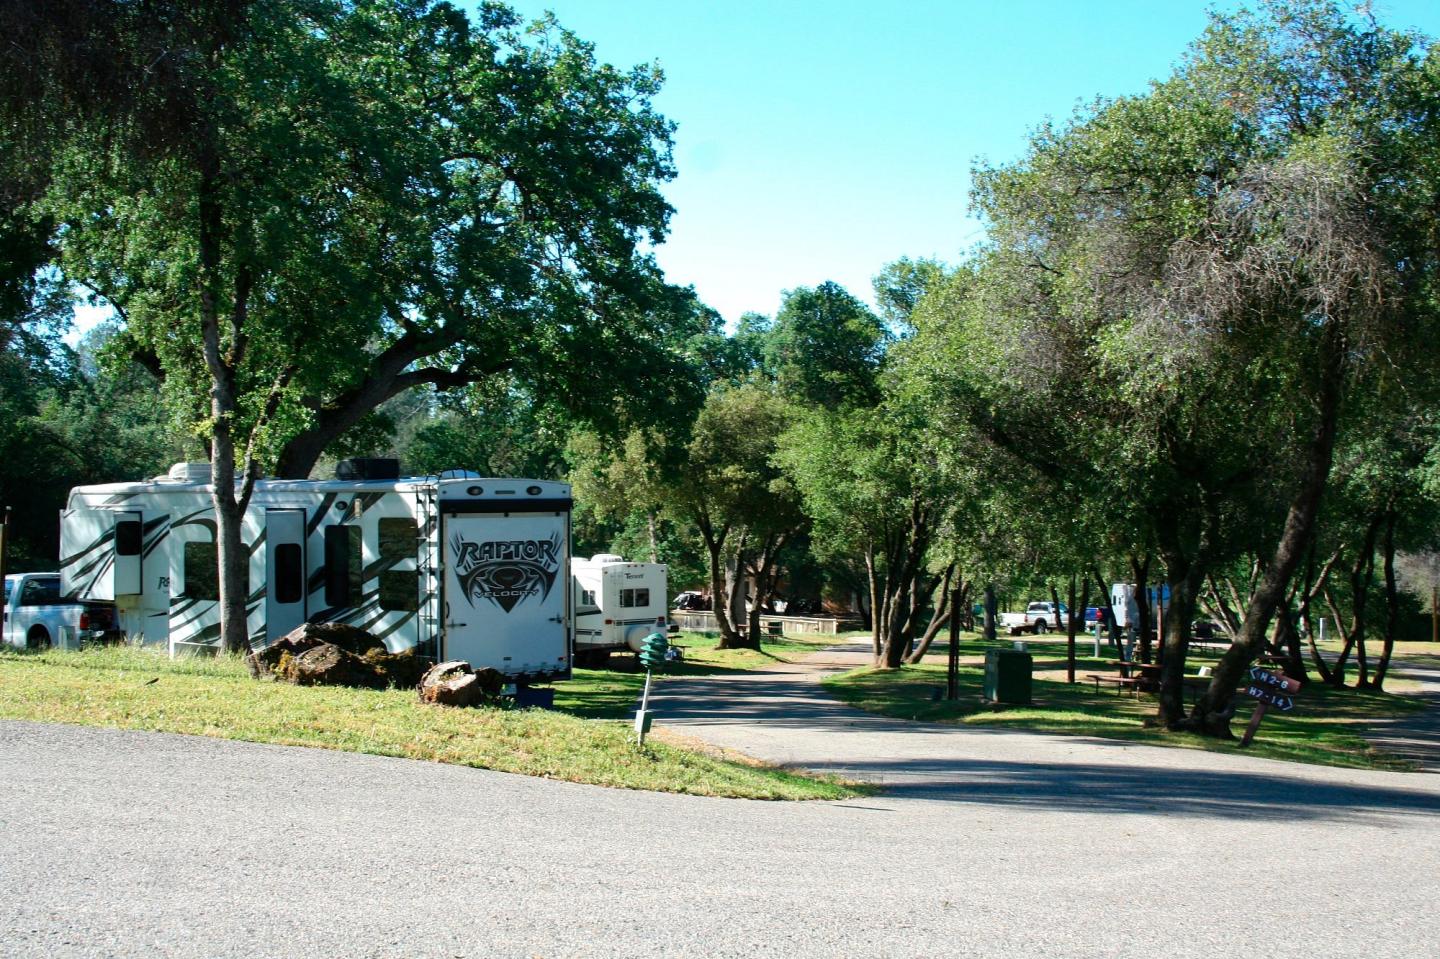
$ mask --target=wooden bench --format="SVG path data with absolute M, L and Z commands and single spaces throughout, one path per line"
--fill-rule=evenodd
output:
M 1097 693 L 1102 682 L 1115 687 L 1117 697 L 1121 690 L 1129 688 L 1137 696 L 1144 681 L 1142 677 L 1135 677 L 1105 674 L 1086 674 L 1085 678 L 1093 681 Z

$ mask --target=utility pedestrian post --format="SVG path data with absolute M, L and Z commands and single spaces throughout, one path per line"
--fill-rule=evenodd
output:
M 952 591 L 950 598 L 949 641 L 947 660 L 947 700 L 952 701 L 958 699 L 958 658 L 960 614 L 961 590 L 957 589 Z
M 652 718 L 648 705 L 648 699 L 651 687 L 652 670 L 663 666 L 668 650 L 668 641 L 664 633 L 654 632 L 645 637 L 637 656 L 642 665 L 646 667 L 646 673 L 640 709 L 636 714 L 635 725 L 638 744 L 643 746 L 646 734 L 650 729 Z

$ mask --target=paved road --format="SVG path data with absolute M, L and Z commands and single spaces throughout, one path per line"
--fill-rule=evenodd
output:
M 1440 773 L 1440 667 L 1435 666 L 1433 657 L 1425 657 L 1425 665 L 1397 663 L 1392 667 L 1392 674 L 1417 681 L 1420 687 L 1417 695 L 1427 701 L 1427 708 L 1421 712 L 1408 714 L 1389 720 L 1378 721 L 1367 737 L 1379 748 L 1413 761 L 1425 772 Z
M 978 731 L 916 731 L 927 746 L 905 745 L 885 721 L 817 705 L 809 715 L 772 718 L 762 698 L 727 679 L 692 697 L 687 732 L 728 739 L 735 715 L 706 727 L 700 696 L 747 696 L 734 709 L 752 713 L 754 750 L 825 759 L 820 748 L 781 743 L 865 738 L 890 752 L 818 762 L 885 780 L 888 793 L 849 802 L 789 804 L 718 800 L 612 790 L 411 761 L 156 734 L 0 721 L 0 953 L 7 957 L 170 956 L 1032 956 L 1432 956 L 1440 936 L 1440 777 L 1318 770 L 1245 759 L 1222 768 L 1207 754 Z M 686 690 L 668 687 L 660 708 L 678 707 Z

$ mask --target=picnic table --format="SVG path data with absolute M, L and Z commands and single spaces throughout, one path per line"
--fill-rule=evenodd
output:
M 1145 663 L 1121 660 L 1109 660 L 1105 662 L 1119 668 L 1119 674 L 1089 673 L 1084 678 L 1091 680 L 1097 693 L 1102 683 L 1114 687 L 1117 695 L 1128 688 L 1137 699 L 1140 692 L 1158 692 L 1161 683 L 1162 665 L 1157 663 Z M 1182 703 L 1184 689 L 1202 689 L 1209 686 L 1212 676 L 1191 674 L 1182 676 Z

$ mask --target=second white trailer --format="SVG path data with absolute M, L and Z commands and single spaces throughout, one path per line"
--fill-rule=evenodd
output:
M 575 619 L 575 652 L 577 665 L 603 665 L 610 652 L 627 649 L 638 652 L 645 636 L 658 630 L 665 633 L 667 626 L 668 567 L 663 564 L 626 562 L 620 555 L 599 553 L 588 560 L 576 559 L 572 561 Z

